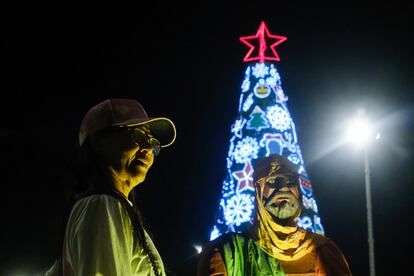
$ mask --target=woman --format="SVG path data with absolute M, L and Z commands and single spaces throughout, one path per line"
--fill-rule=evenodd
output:
M 161 148 L 171 145 L 176 137 L 175 127 L 172 121 L 163 117 L 149 118 L 140 103 L 131 99 L 108 99 L 92 107 L 85 116 L 80 127 L 79 136 L 80 151 L 70 183 L 74 183 L 70 201 L 70 206 L 62 246 L 62 256 L 45 275 L 106 275 L 110 276 L 121 275 L 166 275 L 163 263 L 153 242 L 143 226 L 139 211 L 134 205 L 133 188 L 144 181 L 147 173 L 154 161 L 154 156 L 158 155 Z

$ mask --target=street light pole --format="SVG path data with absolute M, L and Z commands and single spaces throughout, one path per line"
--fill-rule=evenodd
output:
M 369 264 L 370 276 L 376 276 L 375 269 L 374 245 L 373 223 L 372 210 L 371 191 L 370 168 L 368 152 L 367 145 L 365 145 L 363 149 L 364 155 L 365 182 L 366 194 L 367 219 L 368 233 L 369 258 Z
M 372 131 L 369 126 L 367 118 L 359 113 L 350 123 L 348 131 L 348 137 L 349 141 L 355 142 L 361 146 L 363 151 L 364 159 L 365 184 L 366 194 L 367 222 L 368 236 L 369 258 L 369 268 L 370 276 L 376 276 L 375 269 L 374 244 L 373 221 L 372 211 L 371 190 L 370 168 L 368 148 L 369 146 L 369 141 L 372 140 Z M 378 132 L 375 138 L 377 140 L 380 138 L 380 134 Z

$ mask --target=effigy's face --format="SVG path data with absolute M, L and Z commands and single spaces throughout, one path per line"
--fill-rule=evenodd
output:
M 261 196 L 263 205 L 268 212 L 275 217 L 281 219 L 286 219 L 295 215 L 300 207 L 299 199 L 300 195 L 298 183 L 298 178 L 297 174 L 289 170 L 277 163 L 271 163 L 271 165 L 267 175 L 261 178 L 257 182 L 261 188 L 262 194 Z

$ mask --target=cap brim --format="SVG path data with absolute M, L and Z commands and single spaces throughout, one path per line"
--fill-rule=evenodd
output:
M 153 135 L 160 143 L 162 148 L 168 147 L 175 141 L 176 137 L 176 129 L 174 123 L 170 119 L 162 117 L 156 117 L 158 118 L 135 119 L 122 122 L 115 125 L 120 126 L 124 126 L 128 127 L 146 124 L 149 126 Z

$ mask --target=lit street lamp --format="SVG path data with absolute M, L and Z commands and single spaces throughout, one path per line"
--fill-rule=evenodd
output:
M 367 219 L 368 235 L 369 257 L 369 264 L 370 276 L 375 276 L 375 268 L 374 245 L 373 220 L 372 213 L 371 188 L 370 169 L 368 151 L 368 144 L 372 138 L 373 134 L 370 129 L 368 123 L 367 119 L 362 117 L 356 117 L 351 123 L 348 130 L 348 139 L 353 142 L 357 143 L 362 148 L 364 156 L 364 165 L 365 181 L 366 197 Z M 377 133 L 375 139 L 379 139 L 381 134 Z

